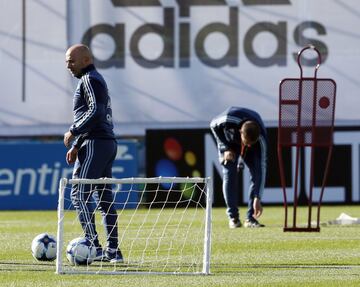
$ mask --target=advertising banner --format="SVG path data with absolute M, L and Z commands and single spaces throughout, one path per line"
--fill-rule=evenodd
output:
M 79 0 L 25 1 L 1 1 L 0 18 L 0 64 L 6 70 L 0 78 L 1 88 L 0 135 L 60 135 L 68 128 L 72 120 L 72 96 L 77 80 L 72 78 L 66 69 L 64 55 L 68 46 L 77 43 L 84 43 L 91 47 L 96 65 L 107 81 L 112 99 L 116 131 L 117 135 L 144 135 L 146 128 L 207 128 L 209 120 L 229 106 L 242 106 L 256 109 L 267 123 L 276 122 L 278 107 L 278 84 L 281 79 L 299 76 L 299 68 L 296 61 L 297 52 L 310 43 L 314 45 L 321 51 L 322 64 L 318 73 L 319 77 L 334 79 L 338 85 L 338 98 L 336 112 L 336 122 L 359 124 L 360 116 L 356 107 L 360 106 L 358 69 L 360 61 L 360 34 L 354 27 L 359 27 L 360 4 L 355 0 L 339 1 L 317 0 L 251 0 L 187 0 Z M 308 53 L 303 60 L 304 75 L 312 76 L 317 55 Z
M 62 142 L 24 142 L 19 141 L 13 142 L 0 143 L 0 155 L 1 159 L 0 170 L 0 210 L 48 210 L 57 209 L 59 180 L 62 178 L 71 178 L 72 174 L 72 166 L 67 165 L 65 157 L 67 151 Z M 113 178 L 135 177 L 138 173 L 137 141 L 119 141 L 117 154 L 113 168 Z M 128 192 L 123 192 L 116 199 L 120 201 L 128 197 Z M 130 194 L 131 202 L 137 202 L 137 194 Z
M 148 130 L 146 134 L 146 147 L 147 177 L 158 176 L 211 177 L 214 190 L 214 206 L 224 206 L 222 191 L 222 173 L 221 166 L 218 160 L 218 153 L 215 140 L 209 129 L 174 129 L 170 130 Z M 344 203 L 348 204 L 360 202 L 360 185 L 359 181 L 360 163 L 359 147 L 360 143 L 360 127 L 336 127 L 334 134 L 334 146 L 323 199 L 322 203 Z M 262 202 L 272 204 L 283 204 L 283 193 L 280 180 L 277 153 L 277 128 L 267 128 L 269 140 L 267 170 L 267 177 Z M 305 148 L 299 183 L 299 204 L 306 204 L 309 192 L 310 164 L 310 151 Z M 318 201 L 323 178 L 323 173 L 327 150 L 317 150 L 315 154 L 314 177 L 314 190 L 313 203 Z M 295 153 L 289 149 L 284 151 L 285 175 L 287 182 L 287 196 L 288 202 L 293 202 L 295 159 Z M 240 190 L 239 204 L 247 204 L 248 200 L 249 180 L 250 175 L 248 169 L 240 170 L 239 182 Z

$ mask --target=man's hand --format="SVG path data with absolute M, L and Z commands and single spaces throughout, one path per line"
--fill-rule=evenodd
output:
M 70 131 L 69 131 L 65 133 L 64 136 L 64 145 L 68 148 L 70 147 L 71 143 L 74 139 L 75 138 Z
M 69 165 L 75 163 L 76 159 L 77 159 L 78 149 L 79 148 L 73 147 L 67 152 L 66 157 L 66 161 Z
M 262 215 L 263 209 L 263 208 L 261 204 L 261 202 L 259 198 L 255 197 L 253 204 L 254 212 L 253 216 L 254 218 L 258 218 Z
M 226 165 L 228 161 L 234 161 L 235 159 L 235 154 L 232 150 L 228 150 L 224 152 L 224 156 L 223 161 L 225 165 Z

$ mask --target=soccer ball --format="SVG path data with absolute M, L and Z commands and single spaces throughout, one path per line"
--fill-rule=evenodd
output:
M 96 255 L 96 247 L 86 238 L 80 237 L 74 239 L 68 244 L 66 252 L 66 256 L 69 262 L 73 265 L 88 265 L 92 263 Z
M 52 261 L 56 259 L 56 254 L 57 246 L 55 238 L 53 236 L 46 233 L 43 233 L 38 235 L 34 238 L 32 242 L 31 247 L 32 254 L 34 258 L 40 261 Z

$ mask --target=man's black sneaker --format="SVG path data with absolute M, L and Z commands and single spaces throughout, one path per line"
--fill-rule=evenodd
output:
M 122 254 L 120 250 L 121 249 L 115 249 L 107 248 L 105 251 L 105 256 L 108 262 L 109 260 L 110 262 L 111 263 L 123 263 L 124 261 Z
M 108 260 L 105 255 L 105 251 L 101 248 L 103 247 L 97 247 L 96 251 L 96 255 L 93 261 L 108 261 Z
M 246 219 L 244 223 L 244 227 L 249 228 L 254 228 L 265 227 L 265 225 L 258 222 L 257 220 L 253 219 Z
M 239 219 L 240 218 L 230 218 L 229 221 L 229 228 L 233 229 L 236 228 L 241 227 L 241 223 Z

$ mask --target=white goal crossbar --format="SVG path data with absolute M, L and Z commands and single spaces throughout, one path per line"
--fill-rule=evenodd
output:
M 197 274 L 210 275 L 211 234 L 212 206 L 213 193 L 210 178 L 170 177 L 157 177 L 155 178 L 130 178 L 116 179 L 112 178 L 90 179 L 61 179 L 59 186 L 58 215 L 57 246 L 56 273 L 61 274 Z M 124 264 L 114 263 L 95 262 L 87 266 L 71 266 L 65 257 L 66 244 L 72 239 L 83 235 L 78 219 L 70 198 L 70 190 L 73 185 L 108 186 L 110 185 L 114 195 L 118 218 L 119 244 L 124 256 Z M 129 200 L 131 193 L 135 193 L 138 201 Z M 121 201 L 116 202 L 117 195 L 125 195 Z M 170 197 L 175 194 L 176 200 Z M 102 233 L 99 229 L 98 233 Z

